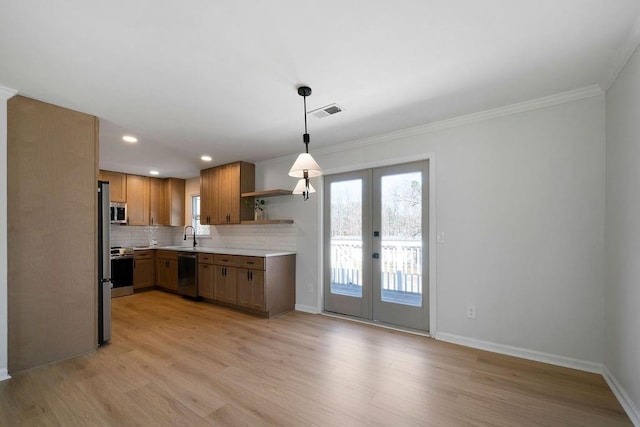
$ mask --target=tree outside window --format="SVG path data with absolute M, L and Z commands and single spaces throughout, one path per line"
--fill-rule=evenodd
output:
M 200 225 L 200 195 L 194 195 L 191 199 L 191 207 L 192 217 L 191 224 L 196 231 L 196 236 L 210 236 L 210 225 Z

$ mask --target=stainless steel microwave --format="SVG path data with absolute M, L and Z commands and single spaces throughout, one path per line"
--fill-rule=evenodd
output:
M 110 222 L 117 224 L 127 224 L 127 207 L 126 203 L 110 202 Z

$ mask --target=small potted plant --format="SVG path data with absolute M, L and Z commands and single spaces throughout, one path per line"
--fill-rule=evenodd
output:
M 266 210 L 265 212 L 266 205 L 266 201 L 263 199 L 255 198 L 254 203 L 254 214 L 255 212 L 254 219 L 257 221 L 266 219 Z

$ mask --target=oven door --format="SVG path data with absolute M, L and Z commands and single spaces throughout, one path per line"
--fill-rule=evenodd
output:
M 133 294 L 133 257 L 119 257 L 111 259 L 111 280 L 113 284 L 112 297 L 116 297 Z

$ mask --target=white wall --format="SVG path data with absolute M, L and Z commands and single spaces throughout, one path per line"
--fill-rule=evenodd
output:
M 602 362 L 604 303 L 603 287 L 604 273 L 604 98 L 601 94 L 579 100 L 447 128 L 430 126 L 419 132 L 413 131 L 322 150 L 309 149 L 324 170 L 358 169 L 362 165 L 398 158 L 436 153 L 436 230 L 445 232 L 445 243 L 437 245 L 437 318 L 438 332 L 596 363 Z M 319 231 L 320 214 L 317 194 L 307 202 L 298 197 L 281 198 L 275 210 L 294 219 L 299 231 L 297 241 L 297 306 L 318 307 Z M 296 181 L 287 176 L 293 157 L 259 163 L 256 169 L 258 189 L 292 188 Z M 465 319 L 466 304 L 476 304 L 478 313 L 475 321 Z
M 606 95 L 607 144 L 606 151 L 606 234 L 605 329 L 606 335 L 604 360 L 606 368 L 617 383 L 617 387 L 627 394 L 627 403 L 634 407 L 630 412 L 635 414 L 635 423 L 640 426 L 640 318 L 640 194 L 639 190 L 640 176 L 640 52 L 635 52 Z

